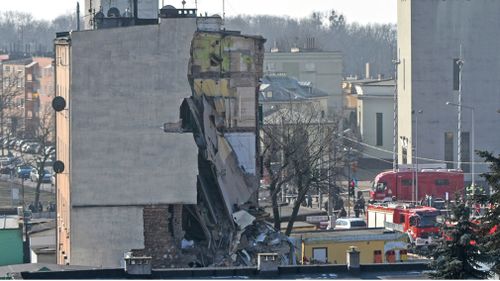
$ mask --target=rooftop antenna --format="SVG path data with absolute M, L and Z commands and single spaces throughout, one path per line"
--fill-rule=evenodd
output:
M 225 21 L 225 0 L 222 1 L 223 7 L 223 21 Z
M 77 31 L 80 31 L 80 7 L 79 2 L 77 2 L 76 13 L 77 27 Z

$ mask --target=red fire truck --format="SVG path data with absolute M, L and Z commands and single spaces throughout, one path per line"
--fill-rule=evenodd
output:
M 428 195 L 434 198 L 453 199 L 456 192 L 463 193 L 464 187 L 464 175 L 461 170 L 445 169 L 423 169 L 416 172 L 412 169 L 401 171 L 386 171 L 379 174 L 375 177 L 370 194 L 371 201 L 393 201 L 394 197 L 398 201 L 420 201 Z
M 387 204 L 369 204 L 367 208 L 367 221 L 368 227 L 384 227 L 387 229 L 407 233 L 411 244 L 418 246 L 428 245 L 433 243 L 433 239 L 437 238 L 439 234 L 439 225 L 437 222 L 437 217 L 441 214 L 438 210 L 432 207 L 422 206 L 414 206 L 410 204 L 402 203 L 389 203 Z

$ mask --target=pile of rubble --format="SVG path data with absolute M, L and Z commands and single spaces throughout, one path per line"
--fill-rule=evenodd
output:
M 257 266 L 258 253 L 277 253 L 282 265 L 296 264 L 294 246 L 287 236 L 274 229 L 271 224 L 262 219 L 257 219 L 246 211 L 242 210 L 233 214 L 233 218 L 238 228 L 233 237 L 228 251 L 218 251 L 214 252 L 213 257 L 208 257 L 207 252 L 199 251 L 207 245 L 198 245 L 191 241 L 183 240 L 182 248 L 183 254 L 191 254 L 197 251 L 198 261 L 191 263 L 190 266 L 224 267 L 233 266 Z M 206 264 L 201 261 L 212 260 L 214 263 Z

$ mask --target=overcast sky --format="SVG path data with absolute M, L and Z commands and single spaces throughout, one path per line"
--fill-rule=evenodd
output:
M 261 14 L 282 16 L 287 15 L 294 18 L 299 18 L 308 16 L 313 11 L 326 11 L 334 9 L 342 13 L 346 16 L 348 22 L 358 22 L 362 24 L 373 23 L 396 23 L 396 6 L 397 0 L 225 0 L 226 16 L 234 16 L 240 14 L 248 14 L 252 15 Z M 0 12 L 11 10 L 30 12 L 37 19 L 45 19 L 50 20 L 62 14 L 73 12 L 76 6 L 76 0 L 0 0 Z M 206 12 L 210 15 L 217 13 L 222 15 L 222 0 L 197 0 L 199 12 Z M 182 7 L 181 0 L 158 0 L 160 6 L 169 4 L 178 8 Z M 186 7 L 195 7 L 195 0 L 186 0 Z M 84 0 L 79 0 L 83 11 Z

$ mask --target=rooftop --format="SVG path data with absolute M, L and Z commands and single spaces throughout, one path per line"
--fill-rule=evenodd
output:
M 19 223 L 19 217 L 16 215 L 1 215 L 0 218 L 0 230 L 9 229 L 16 229 L 20 228 Z

